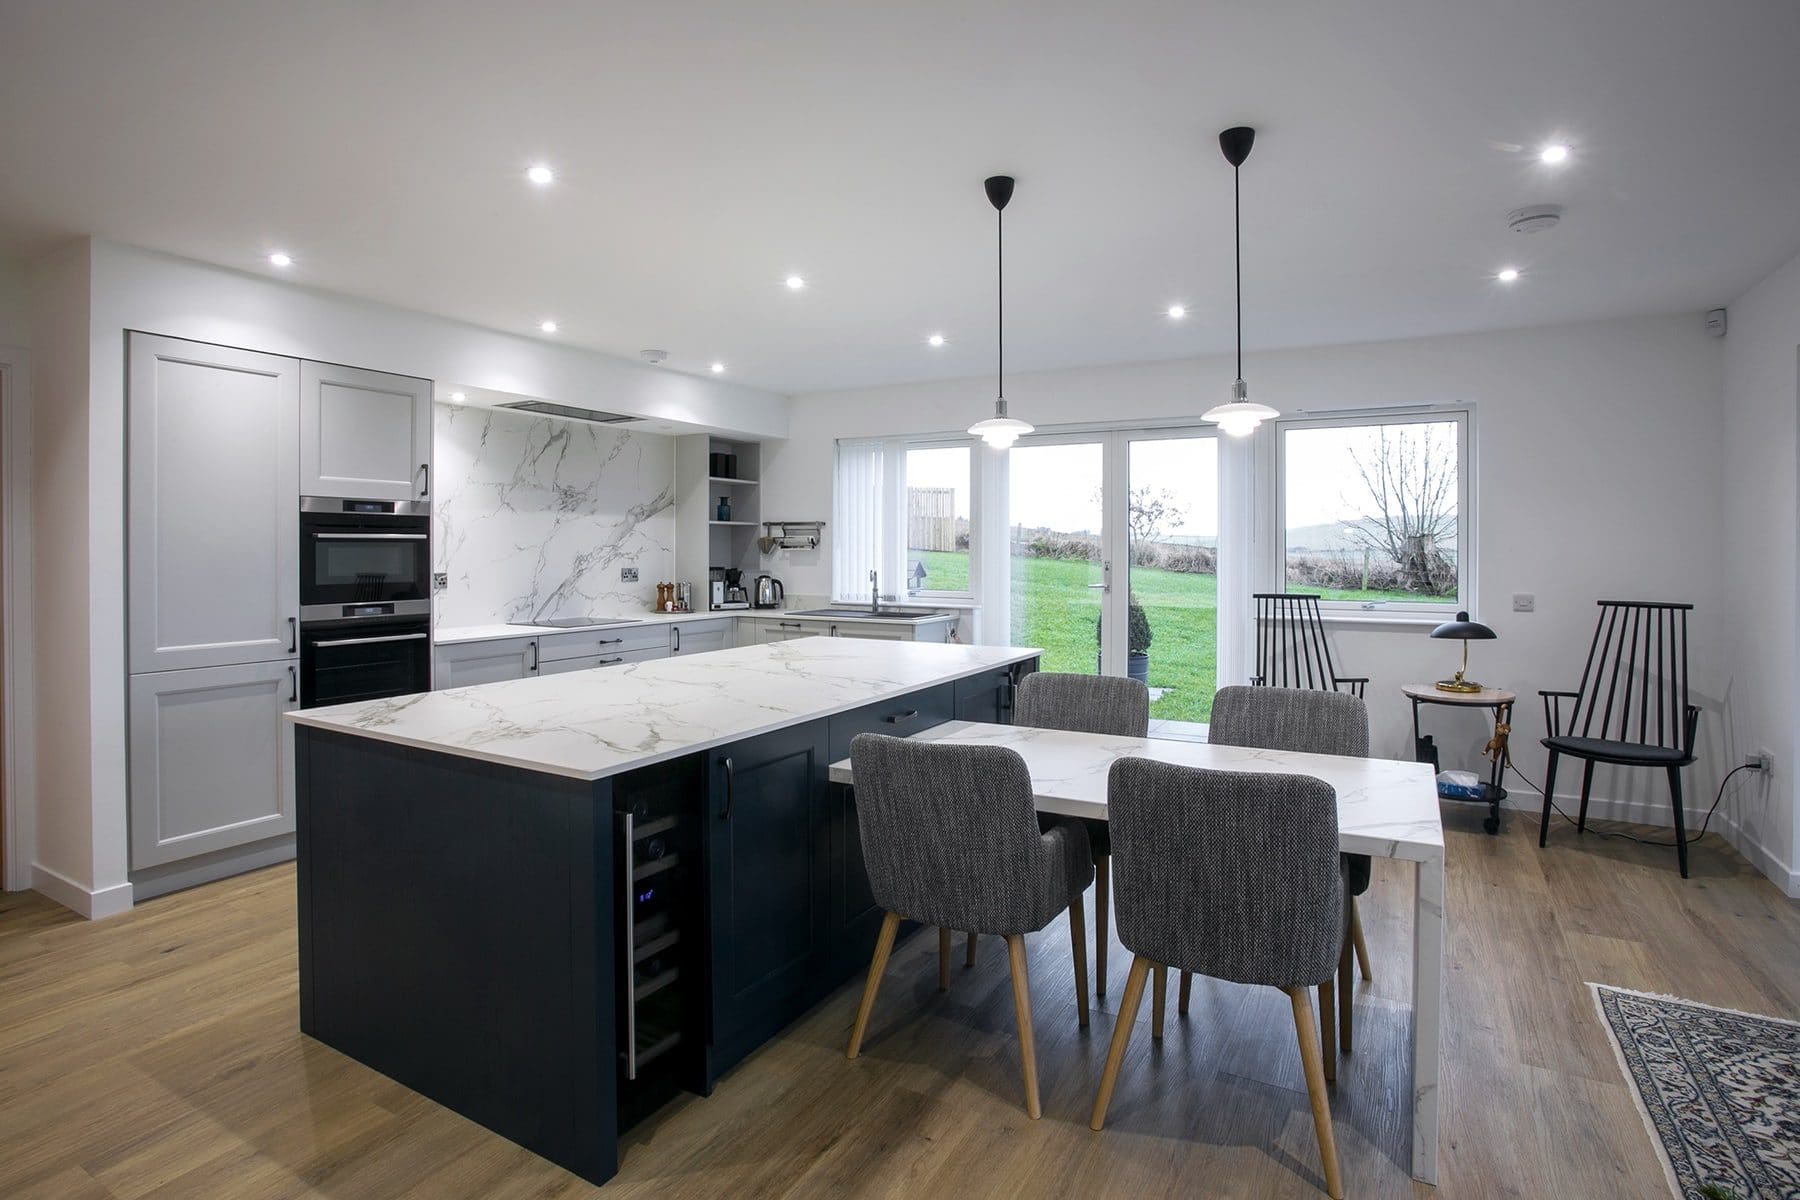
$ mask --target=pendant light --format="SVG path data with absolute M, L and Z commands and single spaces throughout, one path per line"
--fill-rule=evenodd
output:
M 978 436 L 989 446 L 998 450 L 1008 449 L 1020 436 L 1033 432 L 1034 426 L 1008 415 L 1003 385 L 1004 367 L 1004 334 L 1003 329 L 1004 303 L 1003 210 L 1012 197 L 1015 181 L 1011 176 L 993 176 L 985 180 L 985 192 L 997 215 L 997 394 L 994 417 L 975 422 L 968 430 L 971 435 Z
M 1202 420 L 1218 424 L 1225 434 L 1235 437 L 1243 437 L 1253 432 L 1261 422 L 1279 415 L 1277 409 L 1248 401 L 1242 366 L 1241 206 L 1237 170 L 1247 158 L 1254 143 L 1255 129 L 1248 127 L 1233 127 L 1219 133 L 1220 147 L 1226 159 L 1233 166 L 1237 337 L 1237 377 L 1233 385 L 1231 402 L 1216 406 L 1203 414 Z

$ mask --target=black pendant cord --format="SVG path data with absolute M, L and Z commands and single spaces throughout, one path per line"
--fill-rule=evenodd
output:
M 1004 289 L 1003 210 L 996 210 L 997 228 L 997 403 L 1004 403 L 1003 385 L 1004 369 Z
M 1241 241 L 1241 204 L 1239 182 L 1239 168 L 1234 165 L 1234 254 L 1236 289 L 1236 342 L 1237 378 L 1241 381 L 1243 377 L 1242 364 L 1242 304 Z

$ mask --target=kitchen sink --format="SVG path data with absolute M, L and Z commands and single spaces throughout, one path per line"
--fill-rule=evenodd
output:
M 934 609 L 887 607 L 877 608 L 844 606 L 808 610 L 792 611 L 785 614 L 790 616 L 840 619 L 853 618 L 892 620 L 918 620 L 939 615 Z

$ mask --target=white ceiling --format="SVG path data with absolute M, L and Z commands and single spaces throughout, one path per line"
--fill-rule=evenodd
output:
M 1214 134 L 1237 122 L 1262 130 L 1245 170 L 1247 343 L 1252 349 L 1462 331 L 1721 305 L 1800 248 L 1800 9 L 1788 0 L 1398 0 L 1230 3 L 1166 0 L 854 3 L 367 0 L 0 0 L 0 252 L 27 257 L 60 236 L 91 233 L 258 272 L 276 246 L 295 254 L 294 281 L 527 333 L 552 315 L 566 341 L 626 355 L 654 345 L 689 372 L 723 359 L 736 381 L 792 392 L 982 373 L 993 365 L 993 220 L 980 181 L 996 171 L 1019 177 L 1009 216 L 1009 366 L 1024 369 L 1212 353 L 1230 347 L 1230 178 Z M 1546 200 L 1568 206 L 1563 228 L 1534 238 L 1506 231 L 1508 209 Z M 1544 168 L 1530 151 L 1554 137 L 1576 148 L 1565 168 Z M 523 167 L 542 159 L 561 174 L 548 191 L 524 183 Z M 1508 262 L 1527 273 L 1509 289 L 1490 276 Z M 1191 310 L 1179 325 L 1161 315 L 1176 300 Z M 781 285 L 790 270 L 810 279 L 803 293 Z

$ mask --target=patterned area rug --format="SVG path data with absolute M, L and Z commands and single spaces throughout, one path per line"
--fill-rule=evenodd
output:
M 1674 1194 L 1684 1200 L 1721 1196 L 1750 1200 L 1791 1200 L 1800 1196 L 1800 1023 L 1755 1015 L 1591 983 L 1598 1009 L 1657 1149 Z

